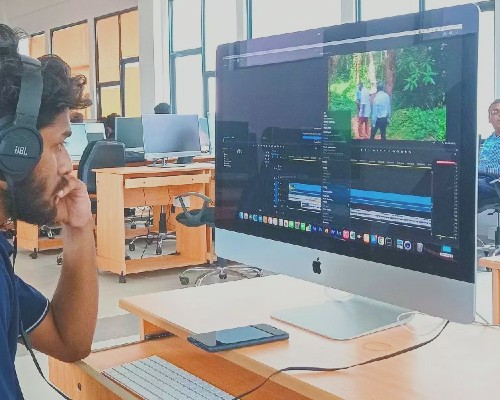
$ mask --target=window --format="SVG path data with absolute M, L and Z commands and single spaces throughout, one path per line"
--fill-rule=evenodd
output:
M 88 29 L 87 22 L 81 22 L 76 24 L 56 29 L 51 31 L 51 53 L 57 55 L 63 59 L 70 67 L 73 75 L 83 74 L 87 79 L 84 95 L 90 98 L 89 79 L 89 57 L 88 34 Z M 84 114 L 84 118 L 90 118 L 90 108 L 80 111 Z M 32 48 L 30 42 L 30 53 Z
M 124 116 L 132 117 L 141 115 L 140 96 L 139 49 L 139 28 L 138 13 L 137 8 L 123 11 L 117 14 L 97 18 L 95 23 L 96 37 L 96 58 L 97 104 L 97 116 L 102 117 L 114 113 Z
M 472 2 L 472 0 L 425 0 L 425 8 L 426 10 L 446 7 L 464 4 L 468 4 Z
M 29 52 L 30 56 L 34 58 L 38 58 L 46 54 L 47 54 L 47 52 L 45 48 L 45 33 L 41 33 L 33 35 L 29 38 Z
M 216 52 L 217 46 L 223 43 L 233 42 L 237 40 L 237 4 L 241 0 L 219 0 L 215 1 L 199 0 L 169 0 L 169 22 L 171 35 L 169 42 L 170 63 L 171 99 L 172 112 L 185 114 L 190 113 L 206 116 L 209 110 L 215 110 L 215 85 L 210 83 L 215 77 Z
M 359 0 L 361 4 L 360 13 L 361 20 L 377 19 L 392 16 L 418 12 L 419 10 L 419 0 L 406 0 L 402 1 L 386 0 Z
M 341 23 L 341 0 L 310 0 L 306 3 L 301 4 L 293 3 L 287 0 L 252 0 L 252 35 L 254 38 L 304 30 L 328 26 L 336 25 Z

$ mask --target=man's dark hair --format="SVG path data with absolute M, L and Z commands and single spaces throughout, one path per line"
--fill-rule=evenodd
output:
M 154 113 L 157 114 L 170 114 L 171 112 L 171 108 L 169 104 L 164 102 L 160 103 L 154 107 Z
M 84 109 L 92 104 L 91 100 L 83 95 L 84 87 L 87 81 L 84 75 L 77 75 L 72 78 L 69 66 L 59 57 L 54 55 L 40 57 L 43 85 L 43 90 L 37 126 L 38 129 L 51 125 L 59 114 L 67 110 Z M 0 23 L 0 118 L 9 117 L 14 118 L 18 102 L 23 66 L 18 50 L 18 44 L 22 33 Z
M 385 82 L 379 81 L 377 83 L 377 91 L 383 91 L 385 86 L 384 83 Z
M 500 103 L 500 99 L 495 99 L 490 105 L 488 108 L 488 113 L 490 113 L 492 106 L 494 106 L 496 104 Z

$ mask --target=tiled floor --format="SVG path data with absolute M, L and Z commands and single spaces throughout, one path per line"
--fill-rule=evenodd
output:
M 116 274 L 100 273 L 99 279 L 100 289 L 98 322 L 95 335 L 93 348 L 100 348 L 133 341 L 139 339 L 139 332 L 137 319 L 118 307 L 118 300 L 123 297 L 166 290 L 178 289 L 182 288 L 178 278 L 179 270 L 169 270 L 127 276 L 127 284 L 119 284 Z M 16 272 L 24 279 L 50 298 L 56 286 L 61 267 L 56 264 L 56 258 L 57 252 L 49 252 L 41 253 L 36 260 L 32 260 L 26 251 L 20 251 L 18 257 L 16 265 Z M 16 365 L 20 381 L 26 400 L 38 399 L 51 400 L 61 399 L 42 379 L 38 374 L 28 353 L 23 346 L 19 346 L 16 361 Z M 491 273 L 479 271 L 477 275 L 477 309 L 484 317 L 491 318 Z M 47 373 L 47 358 L 44 354 L 36 353 L 43 370 Z M 140 257 L 144 248 L 140 241 L 134 253 L 130 252 L 131 257 Z M 154 247 L 150 245 L 144 254 L 148 256 L 154 254 Z M 172 241 L 164 247 L 164 251 L 172 251 Z M 211 282 L 217 282 L 219 278 L 214 278 Z

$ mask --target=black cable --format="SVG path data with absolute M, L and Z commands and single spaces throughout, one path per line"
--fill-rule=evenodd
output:
M 32 343 L 27 333 L 24 329 L 20 309 L 19 311 L 19 328 L 22 341 L 24 345 L 29 352 L 34 363 L 39 373 L 46 383 L 62 397 L 67 400 L 71 400 L 71 398 L 67 396 L 47 379 L 44 374 L 34 353 Z M 15 235 L 13 238 L 12 269 L 12 273 L 14 273 L 16 260 L 18 251 L 17 242 L 17 237 L 18 233 L 17 228 L 17 214 L 15 202 L 15 198 L 12 190 L 13 186 L 13 182 L 10 176 L 6 175 L 6 179 L 11 196 L 12 204 L 12 213 L 11 218 L 14 224 L 14 229 Z
M 63 398 L 67 400 L 71 400 L 71 398 L 67 396 L 58 388 L 47 379 L 44 374 L 34 353 L 31 341 L 28 335 L 25 331 L 22 325 L 22 321 L 20 321 L 21 329 L 21 336 L 23 343 L 28 350 L 35 365 L 39 373 L 48 385 L 54 390 Z
M 329 368 L 313 367 L 287 367 L 276 371 L 265 379 L 262 383 L 252 389 L 233 398 L 232 400 L 239 400 L 261 388 L 266 383 L 274 376 L 281 372 L 294 371 L 326 372 L 332 372 L 344 370 L 369 364 L 380 361 L 389 359 L 412 351 L 422 347 L 432 342 L 437 339 L 448 325 L 450 321 L 446 321 L 441 330 L 432 338 L 428 340 L 410 347 L 391 353 L 387 355 L 378 357 L 356 364 L 344 367 Z

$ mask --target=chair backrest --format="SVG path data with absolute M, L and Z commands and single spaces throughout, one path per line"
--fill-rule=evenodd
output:
M 177 197 L 181 205 L 183 212 L 176 216 L 176 220 L 183 225 L 189 227 L 198 227 L 204 225 L 215 227 L 215 208 L 207 206 L 213 201 L 210 198 L 202 194 L 195 192 L 188 192 Z M 195 196 L 201 198 L 204 202 L 202 208 L 193 210 L 187 210 L 183 198 L 187 196 Z
M 125 166 L 125 148 L 123 143 L 109 140 L 99 140 L 101 141 L 90 142 L 85 149 L 80 160 L 78 171 L 78 178 L 86 184 L 88 193 L 96 194 L 96 175 L 93 169 L 104 168 L 121 167 Z

